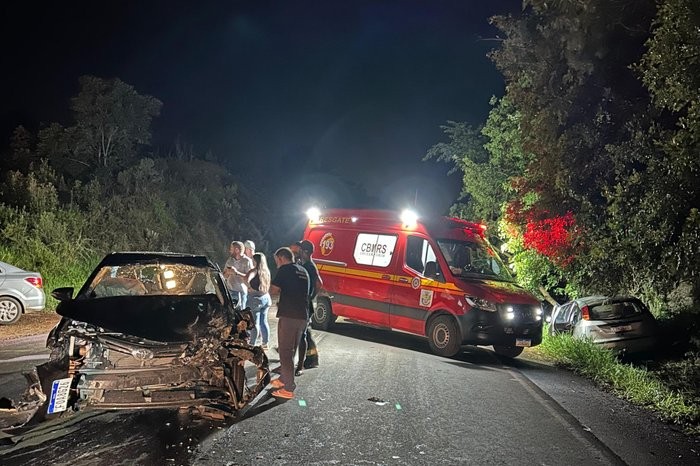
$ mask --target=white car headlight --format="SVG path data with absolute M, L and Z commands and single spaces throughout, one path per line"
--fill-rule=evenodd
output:
M 467 303 L 472 307 L 480 309 L 485 311 L 492 312 L 497 312 L 498 310 L 496 304 L 485 299 L 473 296 L 465 296 Z

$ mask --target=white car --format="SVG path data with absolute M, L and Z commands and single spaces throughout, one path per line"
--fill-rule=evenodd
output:
M 40 311 L 44 309 L 46 300 L 43 288 L 43 279 L 40 273 L 26 271 L 11 265 L 4 262 L 0 262 L 0 325 L 7 325 L 15 323 L 20 319 L 21 315 L 27 312 Z
M 648 309 L 639 299 L 632 297 L 589 296 L 571 301 L 556 307 L 553 311 L 552 320 L 549 329 L 550 336 L 562 333 L 571 333 L 575 338 L 588 339 L 598 345 L 612 350 L 618 353 L 649 353 L 654 351 L 658 342 L 659 330 L 655 319 Z

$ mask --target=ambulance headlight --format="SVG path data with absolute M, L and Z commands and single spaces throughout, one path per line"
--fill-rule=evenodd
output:
M 480 309 L 485 311 L 492 312 L 497 312 L 498 310 L 496 304 L 492 302 L 485 299 L 473 296 L 465 296 L 466 301 L 471 307 Z
M 417 225 L 418 215 L 413 211 L 407 209 L 402 212 L 400 216 L 400 219 L 404 227 L 409 228 L 413 228 Z
M 321 214 L 321 212 L 319 208 L 315 207 L 310 207 L 306 212 L 307 218 L 308 216 L 309 221 L 314 222 L 318 222 L 320 218 Z

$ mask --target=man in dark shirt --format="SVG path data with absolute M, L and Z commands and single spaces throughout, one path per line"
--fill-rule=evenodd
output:
M 297 347 L 308 321 L 309 281 L 308 272 L 301 266 L 294 263 L 294 257 L 290 248 L 282 247 L 275 252 L 274 257 L 278 270 L 271 284 L 270 293 L 279 295 L 277 316 L 278 320 L 278 349 L 280 357 L 281 373 L 280 378 L 274 380 L 270 383 L 276 390 L 271 394 L 278 398 L 289 399 L 293 398 L 296 385 L 294 379 L 294 357 Z
M 299 251 L 299 261 L 309 275 L 309 301 L 308 306 L 309 318 L 309 322 L 302 335 L 299 345 L 299 356 L 295 375 L 301 375 L 303 368 L 311 368 L 318 367 L 318 354 L 317 347 L 313 339 L 310 324 L 310 320 L 314 312 L 313 301 L 319 289 L 322 287 L 323 283 L 318 271 L 317 267 L 312 258 L 314 246 L 309 240 L 304 240 L 297 243 Z

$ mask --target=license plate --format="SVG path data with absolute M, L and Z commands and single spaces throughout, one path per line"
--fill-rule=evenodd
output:
M 631 325 L 624 325 L 620 326 L 616 326 L 611 328 L 612 331 L 616 333 L 631 331 L 632 329 Z
M 53 381 L 52 385 L 47 414 L 51 414 L 66 411 L 69 397 L 72 378 L 65 378 L 63 379 L 58 379 Z
M 531 345 L 531 339 L 528 339 L 518 338 L 517 337 L 515 346 L 518 347 L 530 347 Z

